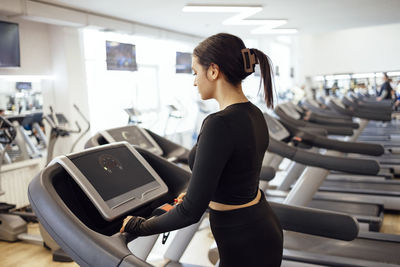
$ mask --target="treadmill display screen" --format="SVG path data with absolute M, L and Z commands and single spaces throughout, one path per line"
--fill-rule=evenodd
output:
M 282 124 L 274 118 L 269 115 L 265 113 L 263 114 L 265 119 L 268 126 L 270 137 L 274 138 L 278 140 L 283 140 L 289 136 L 290 135 L 289 133 L 284 126 L 280 125 Z
M 70 159 L 74 164 L 82 173 L 107 204 L 111 208 L 118 206 L 128 200 L 135 198 L 141 198 L 146 192 L 160 186 L 154 177 L 132 153 L 127 147 L 118 147 L 102 151 L 98 151 L 73 158 Z M 144 191 L 136 190 L 144 186 Z
M 268 126 L 268 130 L 273 133 L 279 133 L 277 132 L 282 131 L 283 127 L 278 123 L 270 117 L 268 115 L 264 114 L 264 117 L 266 121 Z
M 147 150 L 152 150 L 150 149 L 154 147 L 153 145 L 141 131 L 140 129 L 136 127 L 129 126 L 127 127 L 109 130 L 107 131 L 116 142 L 125 141 L 126 141 L 131 144 Z

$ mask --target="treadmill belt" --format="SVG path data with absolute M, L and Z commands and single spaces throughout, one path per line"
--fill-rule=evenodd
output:
M 341 202 L 339 201 L 330 201 L 315 199 L 313 199 L 308 206 L 308 207 L 327 210 L 346 213 L 354 215 L 369 216 L 379 216 L 380 210 L 379 206 L 374 204 L 362 203 Z
M 396 264 L 400 264 L 399 244 L 395 242 L 378 241 L 366 239 L 358 238 L 352 241 L 344 241 L 314 236 L 292 232 L 286 231 L 284 237 L 284 248 L 315 253 L 359 259 L 378 262 Z M 379 267 L 379 264 L 375 265 Z
M 331 190 L 338 191 L 342 190 L 346 192 L 353 192 L 369 194 L 385 195 L 394 196 L 400 196 L 400 184 L 382 183 L 364 183 L 360 182 L 338 181 L 329 181 L 327 180 L 323 182 L 319 190 L 325 191 L 329 191 Z

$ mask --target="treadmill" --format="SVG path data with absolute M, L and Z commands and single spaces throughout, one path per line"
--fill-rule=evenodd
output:
M 391 173 L 400 174 L 400 166 L 395 166 L 400 164 L 400 149 L 393 147 L 396 144 L 389 144 L 390 146 L 385 148 L 385 154 L 376 159 L 390 171 Z M 358 139 L 358 141 L 369 142 L 378 142 L 384 140 L 381 136 L 388 134 L 387 129 L 377 128 L 379 126 L 375 125 L 368 128 L 368 124 L 367 127 L 363 130 Z M 307 99 L 302 101 L 302 105 L 308 108 L 312 107 L 312 111 L 323 110 L 318 107 L 318 103 L 314 103 L 317 101 Z M 400 129 L 398 126 L 394 128 L 392 134 L 399 133 Z M 360 157 L 360 155 L 348 155 L 354 157 Z M 367 157 L 371 158 L 371 156 L 362 156 Z M 365 113 L 369 113 L 368 111 L 364 111 Z M 338 105 L 342 105 L 339 102 Z M 328 111 L 335 113 L 334 111 Z M 373 122 L 369 122 L 370 125 Z M 385 138 L 389 140 L 387 136 Z
M 150 237 L 136 237 L 126 233 L 120 234 L 119 230 L 126 215 L 133 215 L 147 217 L 156 216 L 155 210 L 166 203 L 170 203 L 187 185 L 190 174 L 176 165 L 145 150 L 133 147 L 126 142 L 121 142 L 98 147 L 56 158 L 35 177 L 30 184 L 28 194 L 33 208 L 43 226 L 56 241 L 80 266 L 124 266 L 148 267 L 152 266 L 136 254 L 128 249 L 128 242 L 137 242 L 133 250 Z M 358 226 L 354 218 L 344 214 L 272 203 L 272 207 L 286 230 L 311 235 L 317 235 L 329 238 L 335 238 L 339 241 L 348 242 L 357 236 Z M 283 266 L 309 266 L 327 264 L 327 257 L 313 252 L 304 254 L 293 249 L 285 249 Z M 331 256 L 331 260 L 337 266 L 376 266 L 377 262 L 371 262 L 363 260 Z M 195 267 L 193 265 L 171 262 L 167 266 Z M 379 264 L 383 267 L 395 266 L 391 264 Z M 305 263 L 293 263 L 294 260 Z M 115 186 L 122 183 L 124 186 Z
M 328 260 L 334 260 L 330 257 L 335 257 L 357 259 L 370 262 L 374 266 L 384 266 L 385 264 L 400 265 L 400 256 L 397 252 L 400 244 L 400 236 L 380 233 L 368 232 L 360 232 L 357 238 L 350 242 L 346 242 L 295 233 L 289 233 L 285 235 L 285 248 L 300 253 L 310 254 L 316 257 L 311 263 L 321 262 L 314 253 L 319 255 L 324 254 Z M 371 161 L 362 166 L 352 161 L 353 159 L 342 158 L 342 163 L 339 159 L 334 160 L 332 156 L 339 155 L 339 152 L 329 151 L 324 155 L 305 151 L 291 147 L 283 148 L 280 143 L 271 138 L 269 151 L 276 153 L 282 151 L 287 154 L 288 158 L 295 159 L 303 164 L 307 164 L 306 160 L 310 161 L 310 159 L 316 163 L 320 164 L 320 167 L 308 167 L 302 174 L 299 180 L 296 182 L 284 201 L 285 204 L 300 206 L 308 205 L 329 171 L 321 169 L 322 164 L 328 164 L 333 168 L 335 164 L 342 168 L 348 167 L 373 172 L 377 172 L 380 166 L 375 162 Z M 335 262 L 329 262 L 328 266 L 353 266 L 353 264 L 346 264 Z
M 170 141 L 167 139 L 158 135 L 150 130 L 142 128 L 136 125 L 129 125 L 126 126 L 109 129 L 98 132 L 86 142 L 85 147 L 86 148 L 123 141 L 126 141 L 132 145 L 145 149 L 172 162 L 187 164 L 188 160 L 189 150 L 180 145 Z
M 312 123 L 305 122 L 300 120 L 301 116 L 297 110 L 293 106 L 288 103 L 284 103 L 276 107 L 275 111 L 278 116 L 281 123 L 288 129 L 292 132 L 295 132 L 300 130 L 304 132 L 311 132 L 309 131 L 316 128 L 313 127 L 320 127 L 320 129 L 327 129 L 328 134 L 338 134 L 339 129 L 341 134 L 345 134 L 346 130 L 341 131 L 342 127 L 337 127 L 334 132 L 330 129 L 333 127 L 328 125 L 329 128 L 326 128 L 326 125 L 320 125 Z M 379 175 L 389 178 L 393 178 L 393 173 L 397 173 L 396 171 L 396 167 L 390 165 L 380 171 Z M 312 137 L 315 141 L 318 141 L 318 146 L 325 145 L 325 149 L 330 149 L 333 144 L 332 140 L 316 140 L 318 139 L 322 139 L 317 136 Z M 357 150 L 358 145 L 353 145 L 346 151 L 344 146 L 340 145 L 342 151 L 348 153 L 358 153 L 365 154 L 365 150 L 363 151 L 361 147 L 359 153 Z M 374 154 L 369 154 L 375 156 L 380 155 L 384 153 L 384 150 L 378 151 Z M 361 128 L 365 127 L 365 122 L 361 122 Z M 335 145 L 334 147 L 335 149 L 339 146 Z M 346 129 L 349 130 L 349 128 Z
M 300 168 L 299 173 L 289 173 L 294 177 L 284 180 L 278 188 L 279 190 L 288 191 L 294 182 L 301 174 L 307 165 L 315 166 L 332 169 L 339 167 L 327 164 L 328 162 L 322 160 L 318 153 L 309 152 L 300 148 L 297 148 L 286 144 L 283 140 L 289 141 L 291 134 L 278 120 L 271 116 L 264 113 L 264 117 L 268 126 L 270 138 L 270 144 L 267 150 L 282 157 L 288 158 L 296 162 L 301 162 L 304 168 Z M 368 224 L 369 231 L 379 231 L 383 218 L 383 204 L 380 202 L 373 202 L 367 203 L 360 201 L 354 201 L 350 199 L 338 199 L 326 197 L 324 198 L 314 198 L 307 206 L 309 207 L 334 211 L 342 212 L 353 215 L 360 223 Z M 353 165 L 359 163 L 369 163 L 366 161 L 349 161 L 346 159 L 338 157 L 330 157 L 331 162 L 336 161 L 338 165 L 343 164 L 341 171 L 357 171 Z M 267 199 L 274 201 L 283 201 L 282 196 L 277 196 L 276 192 L 270 190 L 266 192 L 271 196 Z M 372 152 L 379 150 L 379 146 L 374 146 L 367 144 L 366 148 L 361 145 L 358 148 L 364 151 L 370 150 Z M 271 162 L 267 158 L 264 164 L 271 165 Z M 277 168 L 280 162 L 276 162 L 274 167 Z M 374 174 L 374 170 L 370 169 L 370 174 Z M 337 141 L 332 141 L 333 145 L 337 144 Z M 359 167 L 358 171 L 363 171 Z M 373 164 L 375 162 L 369 162 Z
M 321 191 L 336 192 L 340 192 L 360 194 L 364 195 L 362 199 L 368 198 L 368 195 L 372 195 L 369 201 L 375 202 L 378 198 L 382 198 L 382 200 L 385 204 L 385 209 L 389 209 L 400 210 L 400 206 L 392 203 L 398 203 L 400 195 L 400 181 L 392 180 L 377 179 L 374 177 L 366 177 L 368 176 L 360 177 L 346 177 L 346 175 L 337 175 L 335 176 L 330 176 L 323 184 L 320 189 Z M 280 114 L 284 112 L 278 105 L 280 119 L 286 120 L 286 118 Z M 290 123 L 284 123 L 288 126 Z M 359 130 L 363 130 L 362 126 Z M 286 110 L 287 113 L 291 110 Z

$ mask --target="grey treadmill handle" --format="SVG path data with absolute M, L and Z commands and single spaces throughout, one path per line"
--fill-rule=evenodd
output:
M 113 236 L 120 238 L 124 242 L 127 244 L 132 241 L 136 238 L 138 237 L 134 235 L 126 232 L 122 233 L 117 233 Z
M 391 121 L 391 113 L 372 113 L 363 112 L 357 109 L 354 112 L 354 116 L 364 119 L 370 120 L 385 121 Z
M 269 202 L 270 205 L 274 212 L 277 216 L 283 228 L 283 229 L 291 231 L 314 235 L 348 241 L 354 240 L 358 236 L 359 230 L 359 226 L 357 220 L 353 217 L 347 214 L 336 212 L 303 207 L 287 205 L 273 202 Z
M 380 167 L 377 161 L 373 160 L 366 159 L 346 158 L 342 157 L 328 156 L 317 153 L 309 152 L 299 148 L 289 146 L 285 143 L 270 137 L 270 140 L 268 150 L 269 151 L 297 162 L 305 165 L 317 167 L 325 169 L 345 172 L 359 174 L 376 175 L 380 171 Z
M 317 114 L 313 113 L 311 113 L 309 121 L 313 123 L 317 123 L 318 124 L 334 126 L 343 127 L 347 127 L 355 129 L 357 129 L 359 128 L 359 124 L 351 121 L 347 121 L 340 119 L 330 119 L 329 117 L 321 116 Z
M 390 121 L 391 119 L 391 114 L 383 113 L 377 113 L 373 112 L 369 113 L 365 112 L 361 112 L 356 109 L 357 110 L 344 109 L 346 108 L 341 107 L 332 101 L 328 101 L 328 106 L 342 114 L 351 115 L 349 116 L 358 117 L 364 119 L 371 120 L 386 121 Z
M 314 123 L 302 121 L 303 120 L 297 120 L 292 118 L 288 115 L 281 109 L 278 107 L 276 108 L 275 109 L 275 113 L 279 116 L 280 120 L 284 125 L 288 124 L 291 125 L 295 125 L 296 127 L 315 128 L 320 128 L 324 129 L 329 133 L 327 134 L 338 135 L 347 135 L 349 136 L 353 134 L 353 129 L 348 127 L 333 126 L 327 125 L 322 125 Z
M 335 150 L 347 153 L 355 153 L 369 155 L 377 156 L 384 155 L 385 151 L 383 146 L 379 144 L 375 144 L 358 142 L 350 142 L 335 140 L 316 135 L 309 133 L 305 133 L 297 135 L 304 140 L 303 141 L 307 143 L 320 148 L 324 148 L 328 149 Z

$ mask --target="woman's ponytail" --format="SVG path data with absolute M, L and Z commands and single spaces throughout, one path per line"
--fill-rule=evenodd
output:
M 261 90 L 261 82 L 263 83 L 264 87 L 264 96 L 267 107 L 272 108 L 273 108 L 273 75 L 273 67 L 270 58 L 261 51 L 257 49 L 252 49 L 256 55 L 259 65 L 261 71 L 260 88 Z

